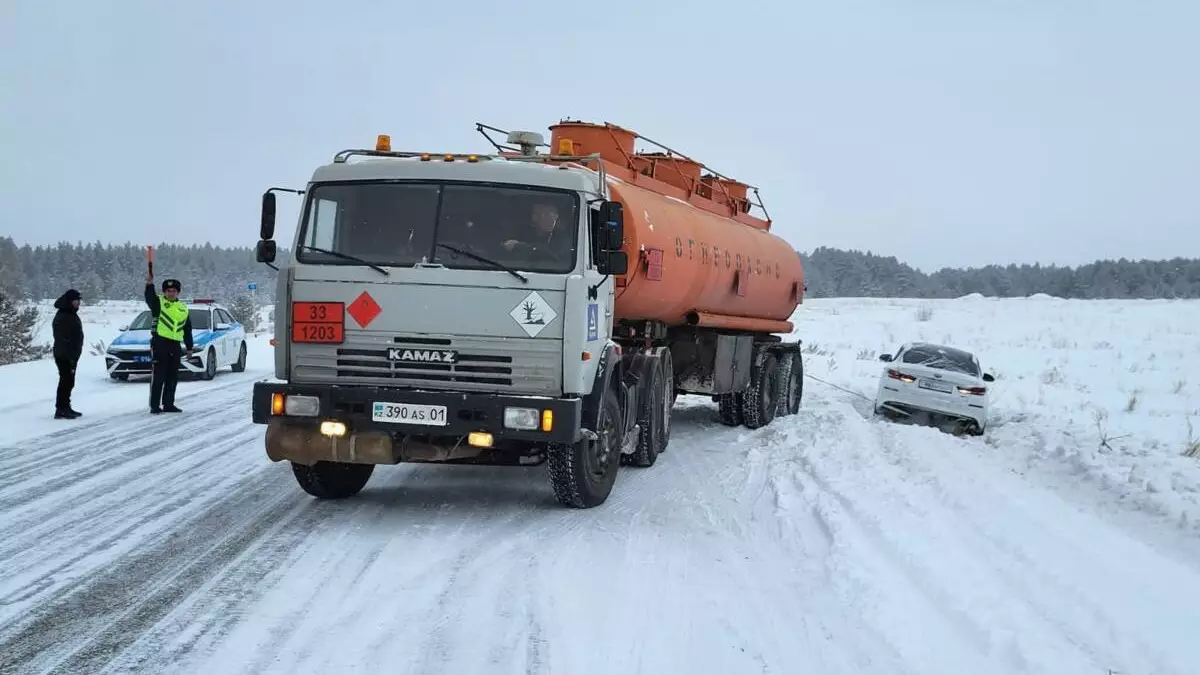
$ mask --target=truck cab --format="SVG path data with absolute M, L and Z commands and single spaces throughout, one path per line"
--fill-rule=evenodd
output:
M 252 421 L 266 425 L 266 452 L 271 461 L 290 461 L 300 487 L 318 498 L 347 498 L 363 488 L 376 465 L 412 462 L 526 465 L 549 461 L 550 480 L 561 503 L 585 509 L 603 502 L 611 490 L 622 451 L 631 453 L 626 412 L 618 401 L 620 348 L 611 338 L 615 275 L 625 274 L 628 261 L 621 249 L 623 216 L 620 203 L 609 201 L 604 175 L 577 165 L 547 163 L 525 155 L 436 155 L 391 151 L 388 137 L 380 137 L 375 150 L 345 150 L 315 170 L 306 188 L 294 240 L 278 262 L 275 316 L 275 378 L 254 384 Z M 258 260 L 270 264 L 276 262 L 274 189 L 264 194 Z

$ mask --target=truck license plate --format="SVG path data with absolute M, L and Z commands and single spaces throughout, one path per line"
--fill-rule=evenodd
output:
M 919 387 L 945 393 L 950 393 L 953 391 L 953 387 L 948 383 L 932 380 L 927 380 L 923 379 L 919 381 Z
M 372 420 L 378 422 L 415 424 L 431 426 L 445 426 L 447 422 L 447 410 L 446 406 L 383 402 L 373 402 Z

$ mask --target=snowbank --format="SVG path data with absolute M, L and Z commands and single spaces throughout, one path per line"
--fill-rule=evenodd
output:
M 797 336 L 805 341 L 807 373 L 872 397 L 883 365 L 876 360 L 880 353 L 893 353 L 901 343 L 915 339 L 940 342 L 974 351 L 986 370 L 996 375 L 990 431 L 981 439 L 959 441 L 984 444 L 1015 471 L 1069 494 L 1091 508 L 1101 507 L 1118 517 L 1130 509 L 1142 511 L 1193 534 L 1200 534 L 1200 458 L 1183 457 L 1183 451 L 1200 437 L 1200 302 L 1187 300 L 1141 301 L 1064 300 L 1041 295 L 1026 299 L 996 299 L 988 303 L 959 303 L 954 301 L 821 299 L 807 300 L 793 317 Z M 914 320 L 916 313 L 925 312 L 925 321 Z

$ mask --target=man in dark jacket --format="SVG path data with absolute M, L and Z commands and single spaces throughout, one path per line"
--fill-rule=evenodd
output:
M 178 280 L 168 279 L 162 283 L 163 295 L 155 294 L 152 274 L 147 274 L 144 296 L 145 300 L 153 316 L 151 331 L 151 349 L 153 364 L 150 400 L 150 412 L 156 414 L 163 412 L 178 413 L 182 411 L 174 405 L 177 380 L 183 354 L 181 344 L 185 345 L 187 353 L 191 354 L 194 348 L 192 326 L 187 304 L 177 298 L 182 287 Z
M 59 376 L 56 399 L 55 419 L 74 419 L 82 415 L 71 408 L 71 395 L 75 382 L 75 373 L 84 345 L 84 335 L 78 311 L 82 296 L 76 289 L 69 289 L 55 301 L 54 306 L 57 311 L 52 323 L 53 337 L 53 353 Z

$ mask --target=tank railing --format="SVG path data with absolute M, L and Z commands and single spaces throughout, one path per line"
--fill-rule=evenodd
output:
M 765 219 L 768 223 L 772 222 L 771 218 L 764 204 L 758 189 L 757 187 L 751 187 L 752 192 L 757 200 L 757 202 L 750 202 L 751 204 L 759 207 L 763 212 Z
M 715 177 L 729 181 L 740 182 L 718 172 L 705 164 L 635 131 L 627 130 L 606 121 L 604 125 L 610 129 L 615 128 L 633 133 L 636 137 L 666 152 L 668 156 L 674 155 L 696 164 L 702 169 L 707 171 Z M 757 187 L 750 184 L 746 184 L 754 193 L 758 200 L 757 204 L 751 201 L 751 204 L 759 207 L 763 212 L 768 222 L 770 222 L 770 217 L 763 203 Z M 720 188 L 729 205 L 738 211 L 733 199 L 723 184 L 717 182 L 716 186 Z M 626 154 L 629 169 L 636 172 L 636 167 Z M 673 161 L 672 165 L 686 182 L 690 182 L 681 172 Z M 691 192 L 695 191 L 694 186 Z

